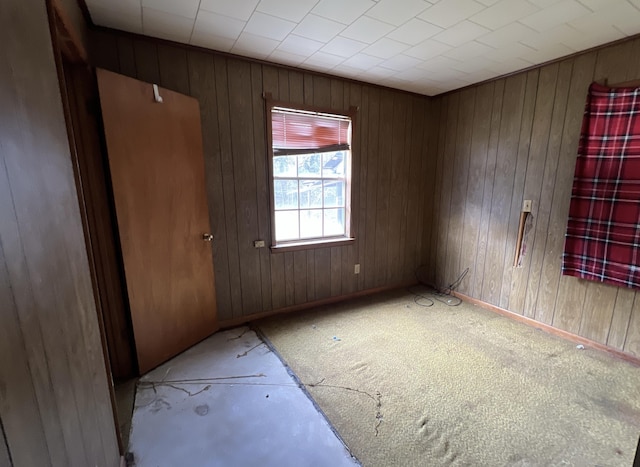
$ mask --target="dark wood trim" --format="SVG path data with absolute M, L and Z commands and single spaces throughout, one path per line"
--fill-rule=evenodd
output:
M 478 299 L 470 297 L 464 294 L 454 291 L 453 295 L 468 303 L 472 304 L 530 326 L 544 331 L 552 335 L 560 337 L 566 340 L 602 351 L 635 365 L 640 366 L 640 358 L 625 352 L 620 351 L 600 343 L 594 341 L 532 319 L 488 303 Z
M 285 244 L 270 247 L 272 253 L 282 253 L 287 252 L 308 250 L 320 248 L 324 248 L 348 245 L 354 244 L 356 238 L 346 238 L 344 239 L 331 240 L 323 239 L 314 241 L 307 243 L 297 243 L 289 245 Z
M 89 63 L 89 58 L 85 48 L 77 32 L 73 26 L 59 0 L 48 0 L 48 4 L 53 12 L 54 19 L 51 25 L 52 33 L 55 31 L 57 46 L 64 56 L 66 60 L 75 64 L 82 63 L 86 64 Z
M 89 29 L 96 27 L 96 26 L 92 19 L 88 8 L 85 0 L 77 0 L 77 2 L 78 6 L 81 11 L 86 24 Z
M 341 302 L 361 297 L 373 295 L 378 293 L 406 288 L 416 285 L 415 281 L 405 283 L 368 289 L 349 294 L 343 295 L 307 302 L 302 304 L 285 307 L 279 309 L 231 319 L 220 322 L 220 329 L 228 329 L 261 319 L 274 316 L 308 309 Z
M 293 103 L 289 101 L 277 100 L 272 98 L 270 93 L 265 93 L 264 97 L 266 104 L 268 110 L 274 107 L 278 107 L 290 109 L 327 114 L 338 116 L 347 117 L 353 122 L 358 109 L 357 107 L 351 106 L 347 109 L 334 108 L 304 104 Z

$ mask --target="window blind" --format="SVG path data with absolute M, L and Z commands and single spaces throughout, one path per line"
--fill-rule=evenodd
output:
M 274 155 L 298 154 L 344 150 L 349 149 L 350 145 L 349 139 L 351 122 L 350 118 L 344 116 L 312 112 L 300 111 L 277 107 L 273 107 L 271 111 L 272 133 L 272 144 Z

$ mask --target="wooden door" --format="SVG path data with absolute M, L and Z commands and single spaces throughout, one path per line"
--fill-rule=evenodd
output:
M 211 243 L 205 239 L 210 229 L 206 196 L 199 104 L 194 98 L 160 88 L 161 102 L 155 102 L 153 85 L 98 68 L 97 74 L 109 163 L 139 370 L 144 373 L 217 331 L 216 306 Z

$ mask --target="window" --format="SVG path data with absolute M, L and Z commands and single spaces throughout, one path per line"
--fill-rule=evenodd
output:
M 269 133 L 273 247 L 308 247 L 312 245 L 352 240 L 350 236 L 350 209 L 351 143 L 352 119 L 350 115 L 327 112 L 306 108 L 293 108 L 268 102 L 268 116 L 271 128 Z

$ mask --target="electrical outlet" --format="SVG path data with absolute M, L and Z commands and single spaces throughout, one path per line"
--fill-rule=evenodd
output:
M 530 213 L 532 210 L 532 200 L 524 200 L 523 205 L 523 212 L 527 212 Z
M 265 241 L 263 240 L 258 240 L 254 241 L 254 247 L 257 248 L 261 248 L 265 247 Z
M 354 274 L 359 274 L 360 272 L 360 264 L 355 264 L 354 267 Z

